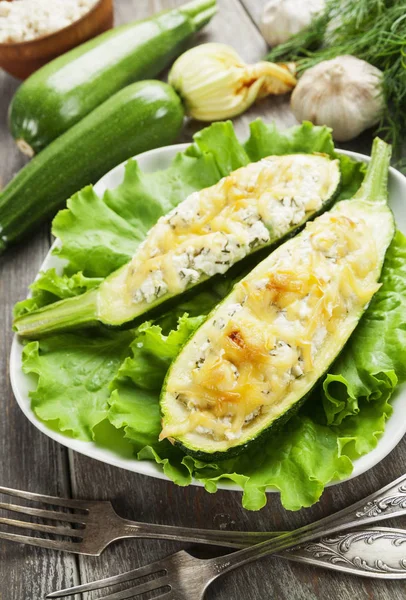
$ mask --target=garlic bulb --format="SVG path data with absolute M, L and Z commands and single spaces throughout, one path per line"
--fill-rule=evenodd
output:
M 285 42 L 293 35 L 308 27 L 315 16 L 324 10 L 326 4 L 326 0 L 271 0 L 265 5 L 260 22 L 260 29 L 263 36 L 267 43 L 272 47 Z
M 294 64 L 276 64 L 268 62 L 261 62 L 251 65 L 245 64 L 234 49 L 224 44 L 216 43 L 208 43 L 192 48 L 176 60 L 169 74 L 169 82 L 184 100 L 186 109 L 189 116 L 202 121 L 210 121 L 221 120 L 233 117 L 243 112 L 253 104 L 255 100 L 271 94 L 282 94 L 288 92 L 295 86 L 296 82 L 294 75 L 295 68 Z
M 328 61 L 324 61 L 307 70 L 300 79 L 291 99 L 291 107 L 295 116 L 299 121 L 308 120 L 317 125 L 326 125 L 332 128 L 334 138 L 339 141 L 346 141 L 358 136 L 361 132 L 377 123 L 381 116 L 385 106 L 381 85 L 383 72 L 365 61 L 349 55 L 344 55 Z

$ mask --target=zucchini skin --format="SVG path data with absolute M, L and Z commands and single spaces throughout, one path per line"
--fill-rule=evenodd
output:
M 22 169 L 0 195 L 0 254 L 9 245 L 18 241 L 31 229 L 56 212 L 71 195 L 86 185 L 95 183 L 107 172 L 130 157 L 153 148 L 173 143 L 181 131 L 184 115 L 182 104 L 174 90 L 167 84 L 157 81 L 145 81 L 136 83 L 119 92 L 91 113 L 84 119 L 56 140 Z
M 183 451 L 187 455 L 191 456 L 197 460 L 208 463 L 222 461 L 237 457 L 248 449 L 253 450 L 258 449 L 262 446 L 293 417 L 294 417 L 310 395 L 313 390 L 318 385 L 318 381 L 312 390 L 299 399 L 292 407 L 276 419 L 265 429 L 259 432 L 257 436 L 252 438 L 244 444 L 230 448 L 226 451 L 209 453 L 203 451 L 192 449 L 184 445 L 179 441 L 175 441 L 174 445 Z M 323 376 L 319 379 L 322 380 Z
M 359 206 L 358 210 L 362 215 L 361 209 L 374 215 L 375 224 L 370 220 L 368 226 L 372 225 L 376 237 L 382 226 L 382 238 L 377 246 L 379 267 L 374 277 L 376 282 L 380 281 L 386 253 L 390 243 L 395 233 L 395 221 L 391 210 L 387 205 L 388 195 L 387 191 L 388 173 L 390 157 L 390 147 L 377 137 L 373 145 L 372 155 L 364 181 L 361 187 L 350 202 Z M 180 448 L 184 453 L 204 462 L 222 461 L 239 455 L 249 448 L 259 448 L 268 442 L 274 433 L 289 421 L 306 401 L 310 395 L 318 386 L 345 348 L 349 340 L 360 323 L 369 305 L 369 301 L 362 309 L 354 313 L 354 327 L 346 331 L 346 336 L 338 345 L 336 340 L 335 354 L 331 360 L 325 362 L 323 370 L 318 373 L 311 386 L 304 394 L 296 394 L 296 398 L 290 406 L 271 421 L 267 423 L 255 434 L 241 443 L 223 450 L 210 451 L 177 438 L 169 438 L 172 444 Z M 186 346 L 195 335 L 198 330 L 202 327 L 214 316 L 221 305 L 227 303 L 229 295 L 209 314 L 207 318 L 185 343 L 169 368 L 164 381 L 160 397 L 160 407 L 163 424 L 170 411 L 170 406 L 165 403 L 166 389 L 170 378 L 180 356 L 186 350 Z
M 182 52 L 191 36 L 209 20 L 215 11 L 216 0 L 195 0 L 184 7 L 165 12 L 148 19 L 127 24 L 109 31 L 61 56 L 39 70 L 20 86 L 11 103 L 9 115 L 9 126 L 14 139 L 36 154 L 114 94 L 129 84 L 141 80 L 154 78 Z M 202 13 L 208 14 L 206 19 L 201 18 Z
M 143 323 L 147 317 L 151 319 L 159 318 L 162 314 L 178 307 L 180 300 L 179 295 L 161 300 L 146 312 L 139 314 L 132 319 L 113 324 L 100 320 L 97 316 L 96 300 L 92 310 L 90 299 L 99 292 L 97 288 L 82 295 L 60 301 L 18 318 L 14 322 L 14 329 L 19 335 L 32 339 L 38 339 L 62 330 L 73 330 L 86 324 L 87 327 L 96 327 L 113 330 L 123 330 L 136 327 Z M 195 284 L 181 294 L 181 301 L 186 302 L 207 289 L 215 289 L 216 284 L 231 280 L 235 282 L 246 276 L 256 265 L 267 257 L 274 250 L 283 243 L 300 232 L 307 223 L 331 208 L 341 191 L 341 175 L 333 194 L 323 202 L 322 206 L 303 222 L 296 225 L 284 235 L 266 247 L 254 250 L 251 254 L 235 264 L 224 274 L 217 274 L 199 283 Z M 41 315 L 48 315 L 48 322 L 46 327 L 41 321 Z M 70 307 L 72 316 L 70 320 L 65 320 L 69 312 L 66 307 Z M 30 321 L 34 328 L 27 334 L 27 326 Z M 219 298 L 217 306 L 223 301 Z M 63 322 L 63 327 L 57 325 Z M 49 318 L 52 313 L 52 320 Z

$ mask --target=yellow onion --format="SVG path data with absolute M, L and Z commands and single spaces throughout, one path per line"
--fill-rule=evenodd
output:
M 211 121 L 227 119 L 238 115 L 245 111 L 258 99 L 271 95 L 283 94 L 292 90 L 296 86 L 295 67 L 294 63 L 278 64 L 262 61 L 251 65 L 245 64 L 234 49 L 224 44 L 216 43 L 207 43 L 193 48 L 182 55 L 174 64 L 169 75 L 169 82 L 184 100 L 186 110 L 189 116 L 202 121 Z

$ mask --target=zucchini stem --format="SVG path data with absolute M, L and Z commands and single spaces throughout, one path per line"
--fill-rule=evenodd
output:
M 95 288 L 81 295 L 59 301 L 27 314 L 23 315 L 15 320 L 13 326 L 15 332 L 25 338 L 36 338 L 51 334 L 62 329 L 72 329 L 79 327 L 96 325 L 98 323 L 97 314 L 97 308 L 98 292 Z
M 378 137 L 373 140 L 371 157 L 363 183 L 356 194 L 353 198 L 355 200 L 362 200 L 377 203 L 386 204 L 388 200 L 388 178 L 391 155 L 391 146 Z
M 196 31 L 199 30 L 209 23 L 212 18 L 216 13 L 218 9 L 214 6 L 210 8 L 203 12 L 193 19 L 194 26 Z
M 180 7 L 180 11 L 191 19 L 195 27 L 195 30 L 198 30 L 208 23 L 217 11 L 217 7 L 216 0 L 194 0 Z

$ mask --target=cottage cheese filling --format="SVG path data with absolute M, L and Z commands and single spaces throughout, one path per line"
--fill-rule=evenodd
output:
M 167 393 L 188 410 L 187 420 L 164 428 L 160 438 L 180 435 L 193 431 L 218 441 L 239 439 L 246 428 L 264 415 L 278 415 L 279 408 L 290 391 L 300 388 L 303 378 L 310 376 L 329 339 L 329 335 L 343 327 L 348 317 L 366 306 L 380 285 L 375 283 L 374 274 L 378 258 L 374 239 L 364 221 L 355 221 L 333 212 L 320 217 L 308 225 L 301 235 L 287 243 L 275 252 L 272 266 L 268 268 L 259 266 L 234 289 L 232 302 L 220 306 L 213 318 L 207 322 L 189 344 L 186 350 L 192 367 L 172 374 L 167 385 Z M 204 342 L 199 338 L 205 336 Z
M 129 267 L 127 282 L 127 288 L 135 304 L 154 302 L 162 296 L 176 294 L 214 275 L 224 273 L 233 265 L 257 249 L 270 244 L 307 218 L 309 213 L 320 209 L 324 200 L 331 195 L 331 170 L 337 171 L 337 163 L 323 156 L 299 155 L 270 157 L 237 170 L 213 186 L 194 193 L 165 216 L 161 217 L 139 248 Z

